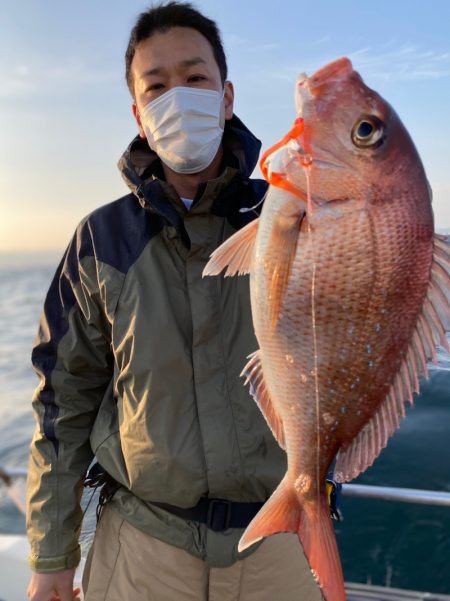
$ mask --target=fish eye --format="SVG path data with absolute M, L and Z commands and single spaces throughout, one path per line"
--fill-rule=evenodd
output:
M 373 115 L 363 115 L 357 120 L 352 129 L 351 135 L 352 141 L 357 147 L 361 148 L 376 147 L 383 143 L 384 139 L 384 124 L 379 118 Z

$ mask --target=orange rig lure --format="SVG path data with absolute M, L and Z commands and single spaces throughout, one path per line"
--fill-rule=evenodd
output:
M 304 122 L 303 118 L 299 117 L 295 119 L 294 124 L 290 131 L 277 143 L 265 151 L 260 161 L 260 166 L 263 176 L 269 184 L 286 190 L 306 200 L 304 192 L 292 184 L 287 178 L 285 171 L 287 165 L 286 158 L 286 150 L 291 151 L 288 152 L 289 162 L 294 159 L 304 168 L 309 167 L 312 162 L 312 156 L 305 148 L 306 146 L 303 135 L 304 131 Z

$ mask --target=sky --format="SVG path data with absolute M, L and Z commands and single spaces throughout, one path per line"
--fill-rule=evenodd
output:
M 89 212 L 129 192 L 115 165 L 137 130 L 131 111 L 131 101 L 124 79 L 124 54 L 135 17 L 151 3 L 135 0 L 2 0 L 0 7 L 0 252 L 25 251 L 63 251 L 79 221 Z M 264 149 L 276 142 L 290 128 L 295 115 L 293 90 L 299 72 L 310 73 L 337 57 L 348 56 L 367 84 L 392 104 L 410 132 L 422 158 L 434 193 L 433 204 L 437 228 L 450 228 L 450 14 L 449 0 L 376 0 L 315 0 L 194 0 L 194 5 L 220 25 L 229 65 L 229 78 L 235 86 L 235 112 L 262 141 Z

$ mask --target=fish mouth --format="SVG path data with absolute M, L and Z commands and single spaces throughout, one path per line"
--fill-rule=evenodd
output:
M 351 61 L 344 56 L 324 66 L 308 77 L 304 72 L 298 76 L 295 95 L 296 108 L 299 118 L 304 120 L 305 128 L 301 136 L 296 139 L 298 154 L 296 163 L 305 166 L 305 156 L 309 157 L 309 166 L 312 175 L 317 169 L 326 174 L 326 170 L 348 170 L 351 166 L 333 153 L 333 151 L 319 146 L 312 140 L 308 140 L 309 136 L 305 135 L 309 119 L 315 116 L 310 114 L 310 105 L 314 106 L 317 97 L 321 95 L 325 88 L 331 84 L 345 80 L 354 72 Z M 302 195 L 306 195 L 306 176 L 303 168 L 300 174 L 297 167 L 292 167 L 291 173 L 296 185 L 300 190 Z M 313 204 L 339 203 L 343 198 L 329 199 L 322 199 L 311 190 L 311 197 Z
M 316 146 L 313 150 L 305 144 L 301 137 L 292 138 L 278 148 L 271 149 L 264 155 L 261 163 L 264 176 L 270 184 L 283 188 L 296 195 L 312 210 L 313 205 L 319 206 L 344 200 L 340 198 L 324 198 L 314 192 L 307 180 L 311 181 L 310 174 L 314 179 L 314 174 L 318 172 L 326 172 L 326 170 L 348 170 L 348 165 L 336 157 L 332 152 Z
M 336 60 L 326 65 L 318 70 L 312 75 L 308 77 L 305 73 L 301 73 L 297 78 L 296 93 L 296 104 L 297 112 L 301 117 L 304 103 L 309 98 L 319 96 L 324 88 L 337 80 L 342 80 L 348 78 L 353 72 L 353 66 L 351 62 L 348 58 L 344 57 Z
M 311 105 L 313 108 L 317 100 L 328 92 L 334 95 L 336 89 L 340 89 L 345 82 L 352 78 L 355 73 L 352 63 L 348 58 L 344 57 L 336 60 L 322 67 L 310 76 L 304 73 L 300 73 L 297 79 L 295 90 L 295 102 L 297 115 L 302 118 L 307 122 L 310 117 Z
M 299 75 L 296 87 L 295 100 L 298 117 L 294 122 L 292 129 L 276 144 L 265 152 L 260 163 L 262 172 L 266 180 L 271 184 L 282 188 L 296 195 L 311 207 L 315 204 L 321 205 L 327 202 L 340 202 L 343 198 L 329 199 L 322 198 L 309 188 L 309 173 L 324 173 L 328 170 L 347 170 L 350 166 L 329 149 L 318 146 L 311 136 L 311 130 L 307 121 L 317 119 L 314 109 L 315 100 L 326 84 L 345 81 L 354 71 L 351 61 L 347 58 L 340 58 L 321 68 L 309 77 L 303 73 Z
M 332 80 L 341 79 L 345 78 L 353 72 L 353 67 L 351 62 L 348 58 L 344 57 L 336 60 L 321 68 L 306 80 L 307 82 L 308 88 L 311 94 L 316 95 L 321 89 L 324 84 L 328 83 Z

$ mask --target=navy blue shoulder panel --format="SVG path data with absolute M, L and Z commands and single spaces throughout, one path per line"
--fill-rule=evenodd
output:
M 67 253 L 65 268 L 74 282 L 78 281 L 78 262 L 85 257 L 91 256 L 102 262 L 106 263 L 125 274 L 130 267 L 137 259 L 149 240 L 163 228 L 164 224 L 163 219 L 156 214 L 152 214 L 140 205 L 134 194 L 131 193 L 94 211 L 81 222 Z

